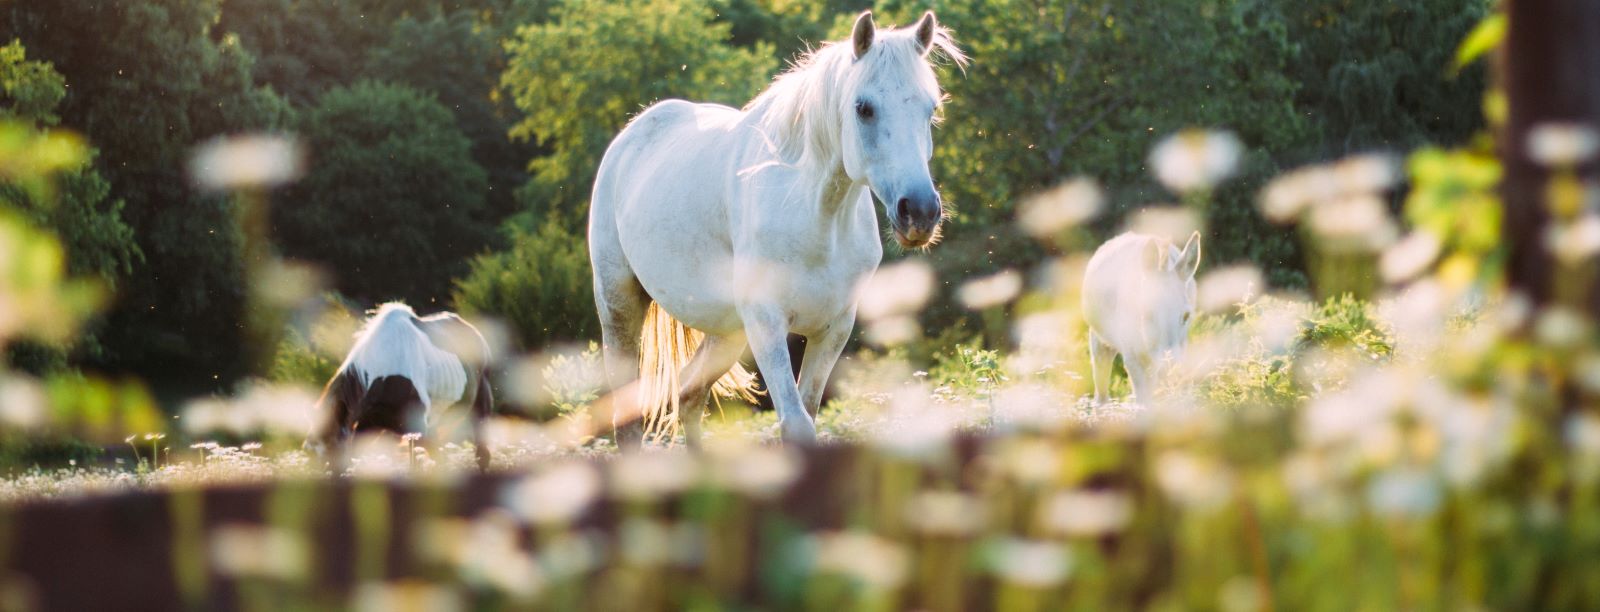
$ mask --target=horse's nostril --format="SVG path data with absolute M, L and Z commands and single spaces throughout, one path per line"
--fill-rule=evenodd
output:
M 897 217 L 903 220 L 909 218 L 909 199 L 903 197 L 898 200 L 897 205 Z

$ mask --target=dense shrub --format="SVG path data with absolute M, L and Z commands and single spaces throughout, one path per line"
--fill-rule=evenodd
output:
M 277 202 L 273 210 L 276 237 L 286 256 L 309 260 L 327 267 L 341 292 L 366 303 L 402 298 L 416 303 L 441 302 L 448 294 L 450 279 L 466 270 L 466 258 L 492 241 L 493 234 L 482 218 L 487 186 L 485 172 L 471 159 L 470 143 L 457 126 L 449 110 L 431 96 L 403 86 L 364 81 L 352 87 L 329 90 L 300 122 L 302 137 L 313 157 L 308 175 Z
M 552 222 L 544 224 L 537 232 L 514 230 L 511 247 L 508 251 L 480 255 L 471 263 L 471 272 L 457 283 L 453 299 L 455 307 L 466 314 L 498 318 L 510 326 L 516 342 L 523 349 L 537 348 L 554 341 L 593 339 L 598 337 L 598 322 L 592 295 L 592 280 L 585 240 Z

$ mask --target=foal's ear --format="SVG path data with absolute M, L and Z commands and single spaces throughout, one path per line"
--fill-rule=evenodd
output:
M 852 38 L 854 57 L 858 60 L 869 51 L 875 39 L 876 28 L 870 9 L 860 14 L 854 24 Z
M 1173 269 L 1192 278 L 1197 272 L 1201 255 L 1201 233 L 1194 231 L 1177 257 Z
M 928 10 L 916 24 L 915 36 L 919 46 L 920 52 L 924 55 L 928 54 L 932 47 L 934 34 L 937 27 L 937 23 L 934 11 Z

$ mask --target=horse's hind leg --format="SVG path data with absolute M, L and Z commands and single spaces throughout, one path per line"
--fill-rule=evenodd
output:
M 1116 350 L 1108 344 L 1095 332 L 1091 329 L 1088 338 L 1091 371 L 1094 387 L 1094 403 L 1099 404 L 1106 400 L 1109 393 L 1114 359 L 1116 355 Z
M 595 266 L 594 288 L 596 305 L 601 325 L 603 358 L 608 390 L 614 392 L 622 389 L 637 379 L 640 367 L 639 345 L 644 318 L 649 302 L 649 297 L 625 263 L 619 262 L 607 266 L 604 259 L 594 258 Z M 617 427 L 617 444 L 623 450 L 636 450 L 642 445 L 643 427 L 637 414 L 622 415 L 613 413 L 611 423 Z M 618 398 L 614 405 L 636 406 L 633 398 Z
M 696 449 L 700 448 L 703 431 L 702 420 L 711 389 L 716 382 L 732 368 L 742 354 L 746 344 L 743 333 L 723 336 L 706 336 L 690 361 L 681 372 L 680 407 L 679 419 L 684 428 L 685 440 L 690 447 Z

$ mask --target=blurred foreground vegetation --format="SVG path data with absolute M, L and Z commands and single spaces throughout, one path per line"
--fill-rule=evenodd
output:
M 772 417 L 732 403 L 714 411 L 711 446 L 703 455 L 661 439 L 643 456 L 616 456 L 586 415 L 600 382 L 595 349 L 563 343 L 592 336 L 581 229 L 587 175 L 616 127 L 649 100 L 675 94 L 739 104 L 807 37 L 834 35 L 852 7 L 802 3 L 372 3 L 164 0 L 139 4 L 3 5 L 21 42 L 0 49 L 0 264 L 0 338 L 11 356 L 0 399 L 0 608 L 26 608 L 81 589 L 82 576 L 51 575 L 31 521 L 86 507 L 159 501 L 161 511 L 124 530 L 167 553 L 151 580 L 180 605 L 307 608 L 1102 609 L 1586 609 L 1600 606 L 1600 344 L 1582 286 L 1600 248 L 1600 218 L 1576 172 L 1600 150 L 1593 126 L 1548 126 L 1538 133 L 1553 229 L 1540 238 L 1562 267 L 1554 300 L 1538 305 L 1508 290 L 1493 131 L 1504 118 L 1475 63 L 1457 66 L 1456 45 L 1487 10 L 1483 4 L 1415 3 L 1408 8 L 1272 2 L 1011 5 L 952 2 L 934 6 L 975 58 L 971 70 L 941 75 L 951 94 L 934 170 L 959 211 L 948 245 L 892 261 L 864 291 L 892 305 L 861 316 L 865 348 L 845 358 L 818 426 L 831 447 L 775 447 Z M 363 438 L 347 467 L 299 451 L 314 386 L 233 382 L 248 372 L 313 385 L 334 368 L 356 322 L 344 307 L 399 296 L 504 317 L 501 398 L 542 418 L 496 418 L 489 430 L 497 473 L 471 474 L 471 449 L 447 415 L 427 438 Z M 1194 227 L 1207 235 L 1197 318 L 1188 348 L 1170 361 L 1163 392 L 1143 405 L 1090 403 L 1078 290 L 1088 250 L 1121 225 L 1183 237 Z M 292 130 L 310 146 L 304 178 L 275 193 L 258 184 L 227 194 L 195 187 L 183 173 L 192 144 L 238 129 Z M 335 294 L 257 286 L 296 269 L 248 258 L 252 215 L 270 203 L 272 238 L 284 255 L 317 261 Z M 91 374 L 124 369 L 235 394 L 189 402 L 170 426 L 141 382 Z M 240 321 L 277 322 L 284 344 L 260 365 L 242 357 Z M 250 521 L 210 512 L 220 492 L 259 491 Z M 39 439 L 87 440 L 50 451 L 74 464 L 18 452 Z M 348 541 L 317 531 L 347 516 Z M 922 7 L 880 6 L 893 22 Z M 391 572 L 390 553 L 416 563 Z
M 240 327 L 250 319 L 239 232 L 229 231 L 235 201 L 193 188 L 181 173 L 190 147 L 212 136 L 249 130 L 297 132 L 310 155 L 304 180 L 272 195 L 270 237 L 284 255 L 320 265 L 323 281 L 362 308 L 390 299 L 502 317 L 523 349 L 596 338 L 582 240 L 590 180 L 603 147 L 633 113 L 659 99 L 678 97 L 742 105 L 803 48 L 839 36 L 863 2 L 735 0 L 477 0 L 473 1 L 177 0 L 118 2 L 7 2 L 0 38 L 38 65 L 9 78 L 3 105 L 22 119 L 69 127 L 95 145 L 95 158 L 62 187 L 72 205 L 58 208 L 53 225 L 70 243 L 73 264 L 116 285 L 117 298 L 86 340 L 71 348 L 71 363 L 152 379 L 165 396 L 230 391 L 242 377 L 264 375 L 263 362 L 237 347 L 265 336 Z M 1458 144 L 1481 126 L 1482 67 L 1452 68 L 1455 45 L 1488 10 L 1489 2 L 1420 1 L 1401 5 L 1264 0 L 1022 3 L 941 1 L 930 4 L 893 1 L 877 6 L 880 22 L 902 23 L 931 7 L 977 60 L 968 71 L 942 70 L 951 99 L 935 139 L 934 174 L 956 214 L 934 263 L 942 278 L 962 278 L 1038 264 L 1050 253 L 1008 223 L 1018 202 L 1071 176 L 1094 177 L 1105 187 L 1110 204 L 1076 248 L 1105 236 L 1138 206 L 1177 199 L 1151 180 L 1144 154 L 1164 135 L 1189 126 L 1230 126 L 1245 146 L 1237 180 L 1220 187 L 1208 209 L 1207 263 L 1253 262 L 1276 287 L 1305 287 L 1307 263 L 1292 234 L 1266 223 L 1250 204 L 1266 178 L 1300 164 L 1369 151 L 1405 152 L 1426 143 Z M 932 329 L 962 324 L 969 334 L 988 331 L 943 288 L 922 319 Z M 526 282 L 531 267 L 553 282 Z

